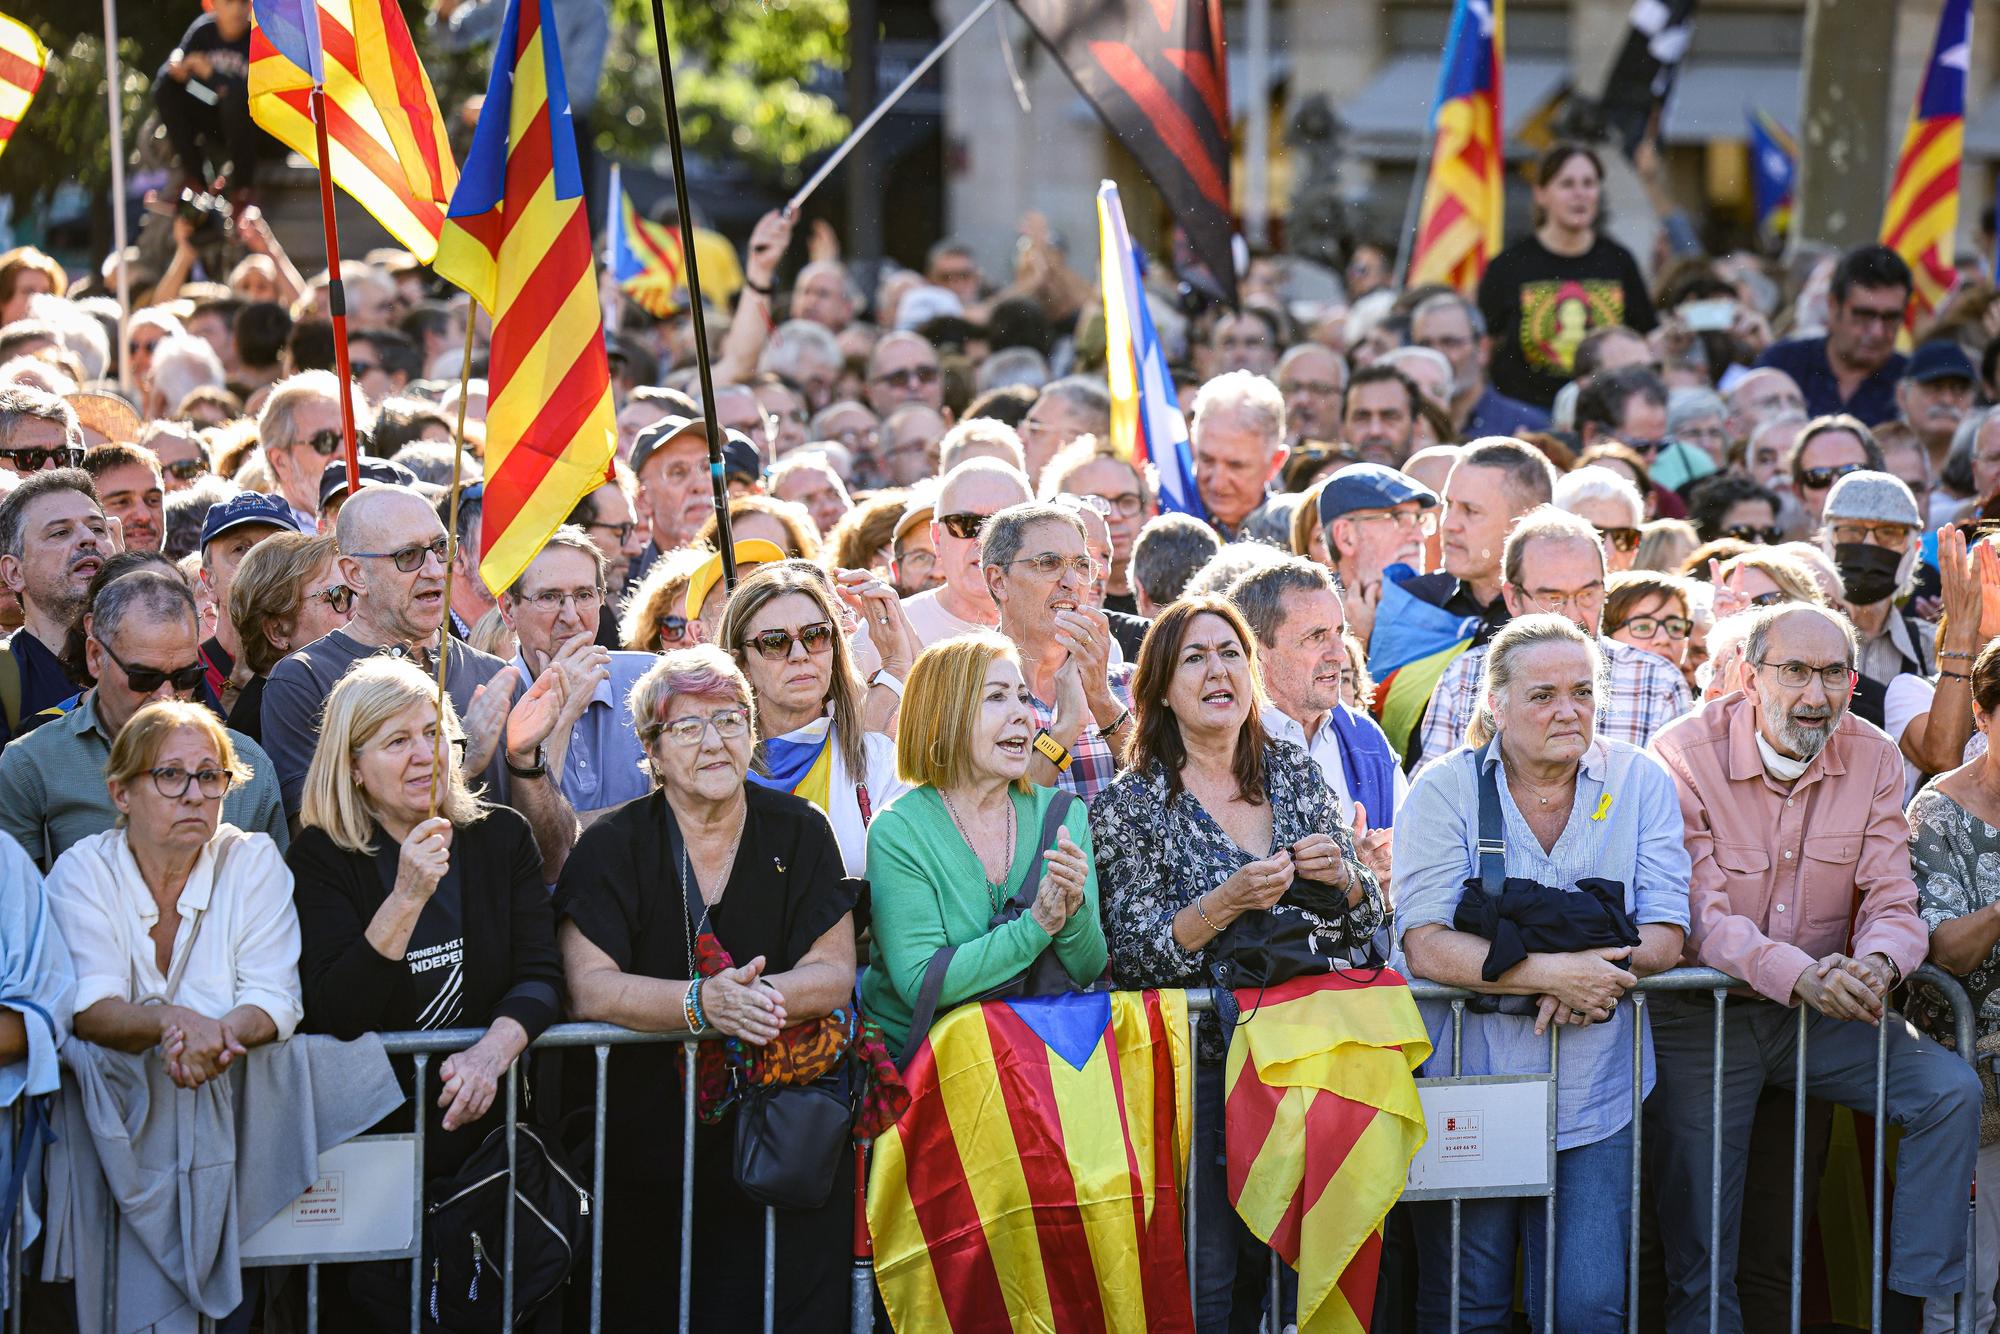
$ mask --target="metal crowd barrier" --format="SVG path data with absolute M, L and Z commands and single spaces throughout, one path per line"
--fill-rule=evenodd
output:
M 683 1035 L 643 1034 L 606 1024 L 564 1024 L 548 1029 L 530 1049 L 591 1048 L 595 1058 L 595 1104 L 592 1144 L 590 1332 L 602 1326 L 602 1240 L 606 1207 L 604 1145 L 608 1064 L 613 1046 L 680 1042 L 691 1089 L 697 1041 Z M 1887 1035 L 1887 1014 L 1877 1038 L 1871 1237 L 1872 1329 L 1881 1328 L 1884 1259 L 1883 1208 Z M 1806 1007 L 1800 1006 L 1795 1076 L 1790 1330 L 1800 1330 L 1803 1232 Z M 1633 1023 L 1632 1204 L 1627 1263 L 1627 1320 L 1632 1334 L 1639 1330 L 1639 1199 L 1643 1134 L 1641 1024 Z M 1640 980 L 1630 999 L 1640 1020 L 1649 992 L 1710 991 L 1715 1005 L 1713 1077 L 1720 1074 L 1727 992 L 1741 983 L 1712 969 L 1679 969 Z M 678 1331 L 690 1331 L 695 1099 L 684 1098 Z M 432 1055 L 461 1050 L 480 1040 L 482 1029 L 384 1034 L 389 1053 L 414 1057 L 417 1089 L 422 1089 Z M 1971 1064 L 1975 1053 L 1975 1012 L 1956 979 L 1927 963 L 1909 980 L 1940 995 L 1951 1007 L 1958 1051 Z M 856 1246 L 851 1287 L 852 1334 L 873 1334 L 875 1305 L 872 1261 L 865 1246 Z M 1556 1186 L 1552 1178 L 1545 1208 L 1543 1330 L 1554 1334 Z M 18 1205 L 8 1247 L 9 1334 L 22 1334 L 22 1205 Z M 1459 1031 L 1471 992 L 1415 979 L 1410 988 L 1417 999 L 1450 1002 L 1454 1032 L 1454 1075 L 1458 1075 Z M 765 1210 L 762 1329 L 768 1334 L 775 1328 L 775 1210 Z M 1710 1236 L 1719 1233 L 1721 1137 L 1721 1080 L 1714 1077 Z M 508 1210 L 503 1251 L 503 1328 L 513 1327 L 515 1210 Z M 504 1091 L 510 1184 L 515 1170 L 519 1062 L 508 1070 Z M 424 1209 L 424 1135 L 415 1135 L 413 1253 L 421 1250 Z M 1452 1198 L 1451 1331 L 1459 1330 L 1460 1199 Z M 305 1264 L 308 1334 L 319 1331 L 319 1262 Z M 1267 1296 L 1272 1331 L 1282 1327 L 1281 1262 L 1273 1251 Z M 1198 1199 L 1191 1170 L 1184 1198 L 1191 1294 Z M 423 1308 L 422 1265 L 412 1262 L 410 1331 L 419 1334 Z M 115 1274 L 118 1239 L 116 1211 L 106 1221 L 106 1275 Z M 1974 1305 L 1963 1291 L 1955 1297 L 1957 1331 L 1971 1334 Z M 1191 1029 L 1213 1005 L 1207 990 L 1187 992 Z M 116 1282 L 106 1281 L 103 1312 L 105 1329 L 115 1329 Z M 1967 1273 L 1977 1274 L 1971 1203 L 1967 1204 Z M 1557 1072 L 1562 1029 L 1551 1027 L 1549 1072 Z M 1710 1283 L 1710 1334 L 1718 1328 L 1718 1286 Z M 17 1102 L 10 1127 L 18 1144 L 23 1111 Z

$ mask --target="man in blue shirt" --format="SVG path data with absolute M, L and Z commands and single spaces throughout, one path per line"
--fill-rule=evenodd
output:
M 656 660 L 651 653 L 607 650 L 595 642 L 607 595 L 605 557 L 583 528 L 566 525 L 559 527 L 513 585 L 497 599 L 502 617 L 518 638 L 519 650 L 514 662 L 521 691 L 552 666 L 564 675 L 566 692 L 564 709 L 546 744 L 546 762 L 571 806 L 582 819 L 646 794 L 652 787 L 641 765 L 645 756 L 628 703 L 631 688 Z
M 1896 390 L 1907 359 L 1894 348 L 1913 289 L 1912 273 L 1902 258 L 1883 245 L 1869 245 L 1845 254 L 1834 270 L 1829 291 L 1827 333 L 1821 336 L 1790 339 L 1770 346 L 1756 364 L 1786 371 L 1802 389 L 1811 416 L 1849 413 L 1871 427 L 1899 416 Z
M 1456 293 L 1441 293 L 1419 302 L 1411 313 L 1410 336 L 1412 344 L 1438 351 L 1450 363 L 1453 375 L 1450 411 L 1463 439 L 1471 440 L 1489 436 L 1512 436 L 1549 429 L 1550 418 L 1536 406 L 1503 395 L 1488 381 L 1486 368 L 1493 344 L 1477 304 Z

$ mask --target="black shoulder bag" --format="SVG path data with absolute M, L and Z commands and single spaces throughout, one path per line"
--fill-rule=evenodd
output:
M 1038 893 L 1045 864 L 1041 855 L 1056 846 L 1059 832 L 1077 798 L 1067 790 L 1057 789 L 1044 817 L 1035 853 L 1016 892 L 989 919 L 988 932 L 1016 919 L 1031 908 Z M 961 1004 L 1020 996 L 1057 995 L 1079 990 L 1052 948 L 1045 948 L 1021 973 L 984 992 L 956 1003 Z M 896 1064 L 903 1070 L 927 1036 L 936 1017 L 945 976 L 957 947 L 949 944 L 935 951 L 927 965 L 913 1010 L 909 1032 Z

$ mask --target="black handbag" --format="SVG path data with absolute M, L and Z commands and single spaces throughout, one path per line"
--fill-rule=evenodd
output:
M 814 1210 L 826 1204 L 844 1155 L 851 1150 L 853 1126 L 858 1112 L 859 1082 L 854 1076 L 851 1050 L 840 1057 L 832 1071 L 807 1084 L 780 1083 L 752 1085 L 740 1091 L 736 1099 L 732 1168 L 737 1187 L 756 1204 L 792 1210 Z M 667 815 L 669 851 L 679 871 L 691 931 L 704 912 L 676 820 L 669 808 Z
M 1057 789 L 1047 809 L 1035 853 L 1016 892 L 989 918 L 988 932 L 1020 917 L 1032 907 L 1042 881 L 1037 869 L 1046 867 L 1042 854 L 1055 847 L 1059 832 L 1076 798 L 1069 790 Z M 1022 972 L 985 991 L 957 1002 L 960 1006 L 993 999 L 1064 994 L 1079 990 L 1053 949 L 1043 949 Z M 897 1060 L 898 1069 L 905 1069 L 928 1034 L 937 1014 L 945 974 L 957 947 L 949 944 L 935 951 L 928 963 L 920 986 L 904 1047 Z
M 427 1184 L 422 1248 L 430 1270 L 424 1277 L 424 1310 L 427 1326 L 468 1334 L 502 1331 L 506 1220 L 509 1199 L 506 1130 L 502 1127 L 491 1131 L 456 1174 Z M 585 1240 L 592 1198 L 554 1140 L 528 1125 L 515 1126 L 515 1180 L 511 1195 L 514 1217 L 514 1327 L 518 1327 L 560 1288 Z

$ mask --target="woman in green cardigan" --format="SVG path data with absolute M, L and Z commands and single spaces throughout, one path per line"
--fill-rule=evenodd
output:
M 1050 850 L 1036 857 L 1045 812 L 1061 790 L 1032 786 L 1026 779 L 1036 724 L 1014 645 L 996 634 L 982 633 L 940 641 L 916 658 L 904 691 L 897 746 L 898 776 L 913 787 L 875 817 L 868 834 L 868 866 L 873 908 L 874 960 L 860 987 L 864 1010 L 886 1030 L 892 1052 L 904 1046 L 927 965 L 940 948 L 955 946 L 938 1000 L 939 1013 L 1015 978 L 1050 947 L 1078 988 L 1090 986 L 1103 974 L 1107 961 L 1085 806 L 1075 802 Z M 1030 911 L 991 929 L 990 920 L 1032 873 L 1041 879 Z

